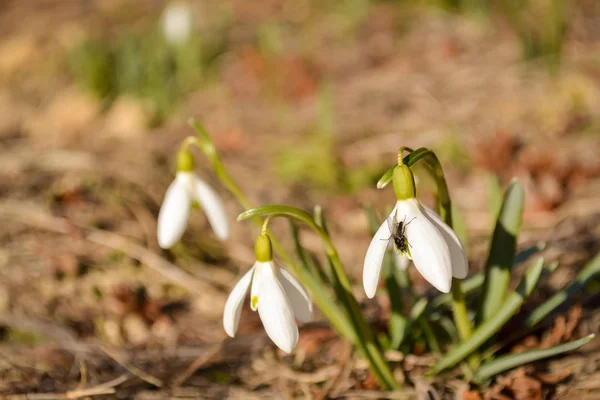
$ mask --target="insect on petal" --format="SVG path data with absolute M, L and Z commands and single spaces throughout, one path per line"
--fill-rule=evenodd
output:
M 251 282 L 255 268 L 253 266 L 236 284 L 230 294 L 226 302 L 223 315 L 223 323 L 225 331 L 230 337 L 234 337 L 236 333 L 243 303 L 245 297 Z
M 406 227 L 406 235 L 414 265 L 422 276 L 435 287 L 442 292 L 447 293 L 451 290 L 452 275 L 450 251 L 442 234 L 430 220 L 425 215 L 420 205 L 415 198 L 398 202 L 398 208 L 397 219 L 402 220 L 411 221 Z
M 172 247 L 181 237 L 185 231 L 190 211 L 191 201 L 187 186 L 187 180 L 189 177 L 184 174 L 179 173 L 171 184 L 167 190 L 159 213 L 157 225 L 157 235 L 159 246 L 164 249 Z

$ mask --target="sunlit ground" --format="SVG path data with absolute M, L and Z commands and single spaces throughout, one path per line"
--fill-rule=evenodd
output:
M 236 340 L 226 339 L 221 320 L 224 302 L 231 287 L 254 261 L 253 242 L 259 230 L 249 223 L 233 222 L 242 210 L 197 152 L 197 172 L 223 196 L 232 224 L 232 236 L 223 243 L 215 237 L 201 212 L 195 212 L 180 244 L 164 252 L 156 241 L 156 216 L 175 169 L 175 155 L 183 138 L 193 133 L 186 121 L 191 116 L 205 124 L 225 165 L 254 205 L 287 204 L 308 210 L 320 203 L 328 217 L 329 229 L 372 326 L 383 331 L 390 310 L 386 299 L 366 300 L 360 281 L 362 264 L 370 238 L 364 207 L 374 207 L 381 217 L 395 202 L 392 189 L 376 190 L 376 181 L 395 160 L 399 146 L 433 148 L 444 166 L 456 209 L 456 229 L 467 246 L 472 274 L 483 268 L 502 192 L 514 176 L 519 178 L 526 191 L 524 219 L 518 250 L 546 241 L 545 259 L 560 261 L 560 268 L 530 297 L 531 308 L 565 285 L 600 249 L 600 89 L 600 50 L 597 32 L 600 4 L 583 0 L 567 7 L 559 0 L 532 1 L 518 10 L 501 2 L 488 8 L 475 1 L 269 1 L 189 2 L 176 26 L 190 24 L 189 32 L 165 32 L 164 2 L 123 0 L 76 2 L 41 0 L 34 2 L 9 1 L 0 12 L 0 354 L 0 394 L 64 393 L 107 383 L 122 397 L 140 398 L 364 398 L 382 395 L 363 361 L 319 318 L 301 329 L 299 346 L 291 357 L 277 351 L 265 335 L 257 314 L 245 310 Z M 401 398 L 414 398 L 428 391 L 447 399 L 458 391 L 464 399 L 597 398 L 600 392 L 599 343 L 596 338 L 583 351 L 506 372 L 485 386 L 470 386 L 459 378 L 460 368 L 426 381 L 423 375 L 437 360 L 423 340 L 406 353 L 389 355 L 406 384 Z M 598 281 L 535 330 L 524 333 L 501 349 L 507 353 L 556 345 L 598 331 Z M 434 295 L 434 289 L 412 268 L 410 272 L 418 295 Z M 432 206 L 431 181 L 417 169 L 418 187 Z M 301 233 L 304 245 L 321 257 L 321 243 L 308 232 Z M 289 245 L 289 228 L 283 221 L 273 224 L 275 234 Z M 526 270 L 519 264 L 515 277 Z

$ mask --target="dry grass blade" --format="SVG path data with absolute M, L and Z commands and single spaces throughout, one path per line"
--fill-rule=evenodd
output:
M 99 395 L 108 395 L 116 393 L 115 387 L 125 382 L 131 378 L 131 375 L 127 373 L 120 376 L 112 380 L 90 388 L 80 388 L 62 393 L 32 393 L 20 395 L 15 395 L 6 397 L 7 400 L 68 400 L 84 398 Z
M 175 379 L 173 383 L 173 387 L 177 387 L 182 385 L 186 381 L 200 368 L 213 359 L 221 350 L 223 346 L 222 342 L 214 346 L 205 354 L 199 357 L 189 365 L 183 373 Z
M 159 388 L 163 386 L 163 382 L 159 379 L 153 376 L 138 368 L 128 364 L 120 355 L 103 346 L 100 346 L 101 350 L 103 351 L 111 358 L 132 374 L 136 376 L 146 382 L 150 384 Z

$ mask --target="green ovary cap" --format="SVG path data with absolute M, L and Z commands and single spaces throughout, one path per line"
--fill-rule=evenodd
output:
M 188 172 L 192 171 L 194 166 L 194 161 L 193 156 L 187 149 L 183 149 L 178 152 L 177 157 L 177 172 Z
M 393 181 L 394 191 L 398 200 L 405 200 L 417 197 L 416 196 L 416 193 L 414 177 L 410 167 L 404 164 L 403 164 L 396 167 L 393 173 Z
M 255 243 L 255 250 L 256 260 L 259 262 L 267 262 L 272 261 L 272 247 L 270 237 L 266 234 L 261 234 L 257 239 Z

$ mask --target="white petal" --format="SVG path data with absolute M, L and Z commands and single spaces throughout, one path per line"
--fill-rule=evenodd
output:
M 424 278 L 440 291 L 446 293 L 450 291 L 452 279 L 451 258 L 449 249 L 442 234 L 430 220 L 425 215 L 420 205 L 415 198 L 398 202 L 397 209 L 396 218 L 398 222 L 404 221 L 406 224 L 406 229 L 405 233 L 414 265 Z
M 453 277 L 460 279 L 466 278 L 468 274 L 468 259 L 462 243 L 456 234 L 437 214 L 425 207 L 423 207 L 426 215 L 442 234 L 450 251 L 452 270 Z
M 261 277 L 263 267 L 274 268 L 271 262 L 262 263 L 257 261 L 254 265 L 256 269 L 255 278 L 252 282 L 251 291 L 251 295 L 250 306 L 252 311 L 257 311 L 258 300 L 260 291 Z
M 230 294 L 226 302 L 223 315 L 223 323 L 225 331 L 230 337 L 234 337 L 237 331 L 239 320 L 244 299 L 253 276 L 254 268 L 253 266 L 236 284 Z
M 291 304 L 275 274 L 274 268 L 269 263 L 257 264 L 254 279 L 260 279 L 259 287 L 260 291 L 258 298 L 258 312 L 267 334 L 276 345 L 286 353 L 290 353 L 296 346 L 298 339 L 298 329 Z
M 365 292 L 368 298 L 373 298 L 377 288 L 384 256 L 390 239 L 392 234 L 388 225 L 388 221 L 386 219 L 375 234 L 370 244 L 365 257 L 363 272 L 363 284 Z M 390 216 L 392 216 L 395 212 L 396 208 L 395 207 Z
M 189 4 L 182 2 L 171 2 L 166 8 L 162 16 L 162 23 L 163 33 L 167 41 L 168 42 L 175 45 L 183 43 L 189 38 L 193 23 L 191 10 Z
M 289 272 L 279 266 L 278 271 L 278 278 L 292 306 L 295 318 L 303 322 L 311 322 L 313 319 L 313 311 L 312 302 L 309 295 L 299 281 Z
M 164 249 L 172 247 L 181 237 L 186 227 L 190 211 L 191 201 L 187 186 L 187 177 L 183 174 L 177 174 L 176 178 L 171 184 L 167 190 L 159 213 L 157 227 L 157 234 L 159 246 Z
M 404 255 L 398 254 L 399 253 L 395 251 L 393 252 L 395 260 L 394 258 L 394 260 L 396 268 L 397 268 L 401 270 L 406 270 L 410 262 L 410 261 L 409 257 Z
M 229 236 L 229 228 L 227 215 L 223 203 L 218 195 L 210 186 L 200 179 L 194 176 L 195 185 L 194 186 L 194 193 L 195 199 L 202 207 L 214 232 L 219 239 L 224 240 Z

